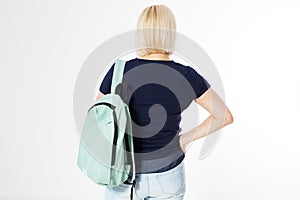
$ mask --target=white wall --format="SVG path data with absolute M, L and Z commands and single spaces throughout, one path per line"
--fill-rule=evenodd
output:
M 300 172 L 299 147 L 300 78 L 299 51 L 300 42 L 299 13 L 300 4 L 296 1 L 260 0 L 248 1 L 244 0 L 182 1 L 123 1 L 119 0 L 105 1 L 32 1 L 1 0 L 0 5 L 0 71 L 1 81 L 0 172 L 0 199 L 103 199 L 103 188 L 94 184 L 86 178 L 76 165 L 77 151 L 79 139 L 74 127 L 72 100 L 75 81 L 81 66 L 87 57 L 96 47 L 109 38 L 122 32 L 134 29 L 137 17 L 143 8 L 149 5 L 162 2 L 172 9 L 177 19 L 178 31 L 188 36 L 204 48 L 217 67 L 224 85 L 227 104 L 233 113 L 235 123 L 223 129 L 222 136 L 213 152 L 202 161 L 197 158 L 200 152 L 202 139 L 194 143 L 186 157 L 187 187 L 186 199 L 221 200 L 264 200 L 299 199 Z

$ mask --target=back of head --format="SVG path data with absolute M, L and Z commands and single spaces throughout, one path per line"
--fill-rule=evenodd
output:
M 153 5 L 144 9 L 140 15 L 137 22 L 136 47 L 136 52 L 138 56 L 142 56 L 153 53 L 162 53 L 169 54 L 173 53 L 174 45 L 175 47 L 176 31 L 176 23 L 175 18 L 171 10 L 167 6 L 163 5 Z

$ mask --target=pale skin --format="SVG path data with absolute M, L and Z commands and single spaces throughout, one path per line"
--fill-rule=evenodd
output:
M 210 87 L 206 92 L 199 97 L 193 100 L 198 104 L 204 108 L 210 114 L 204 121 L 194 128 L 185 133 L 179 135 L 179 141 L 181 149 L 185 153 L 187 152 L 187 148 L 192 142 L 210 134 L 232 123 L 233 123 L 233 117 L 229 109 L 215 91 Z M 170 60 L 169 55 L 160 53 L 153 53 L 140 57 L 141 59 L 160 60 Z M 99 99 L 105 94 L 99 92 L 95 100 L 95 103 Z

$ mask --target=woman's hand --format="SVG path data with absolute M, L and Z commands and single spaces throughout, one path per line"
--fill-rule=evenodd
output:
M 179 144 L 182 152 L 185 154 L 186 154 L 186 143 L 185 145 L 182 133 L 180 136 L 179 134 L 178 141 L 179 139 Z

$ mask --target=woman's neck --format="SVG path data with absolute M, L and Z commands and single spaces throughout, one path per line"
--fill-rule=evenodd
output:
M 148 54 L 140 57 L 141 59 L 154 60 L 172 60 L 170 59 L 168 54 L 158 53 L 150 53 L 152 54 Z

